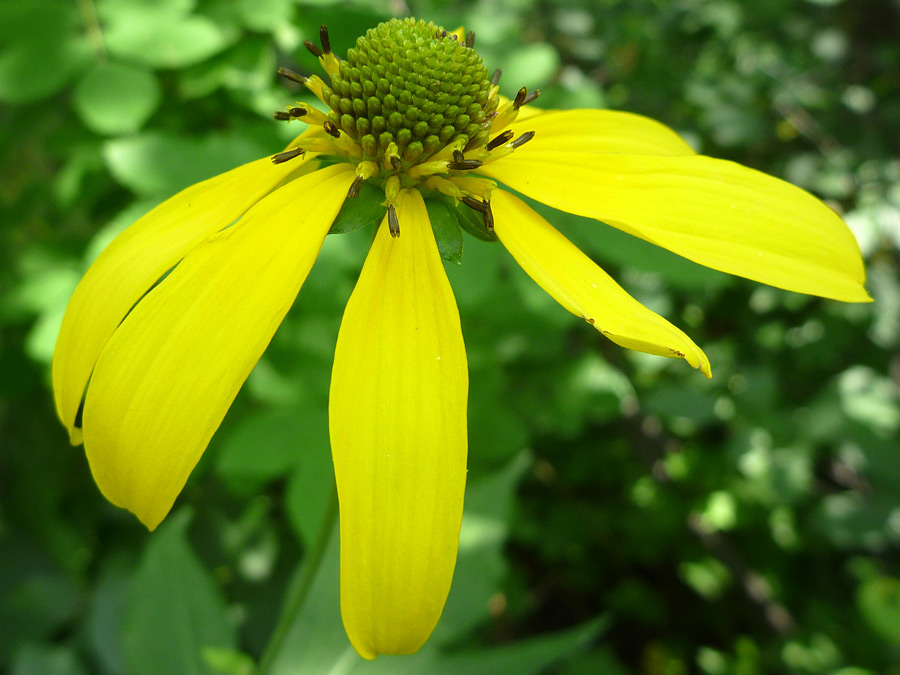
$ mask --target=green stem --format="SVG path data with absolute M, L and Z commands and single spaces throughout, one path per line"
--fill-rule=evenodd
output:
M 296 618 L 303 606 L 315 579 L 330 540 L 338 514 L 338 503 L 336 489 L 333 485 L 327 506 L 316 538 L 310 550 L 306 552 L 301 575 L 297 583 L 292 585 L 277 624 L 260 660 L 256 675 L 268 675 L 271 671 L 277 656 Z

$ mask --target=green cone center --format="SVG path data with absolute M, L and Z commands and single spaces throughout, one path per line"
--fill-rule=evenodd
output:
M 394 142 L 405 165 L 419 163 L 451 143 L 457 143 L 466 150 L 479 147 L 488 140 L 490 113 L 496 110 L 498 99 L 490 95 L 492 85 L 488 71 L 476 52 L 434 23 L 408 18 L 387 21 L 368 31 L 348 52 L 324 97 L 332 110 L 328 118 L 359 144 L 366 159 L 384 161 L 386 149 Z

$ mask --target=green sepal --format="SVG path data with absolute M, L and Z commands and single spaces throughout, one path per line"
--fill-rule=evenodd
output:
M 463 238 L 458 218 L 453 207 L 442 199 L 426 199 L 425 203 L 437 245 L 442 259 L 448 263 L 461 264 L 463 249 Z
M 493 242 L 498 241 L 497 236 L 486 228 L 482 214 L 461 203 L 457 206 L 451 206 L 457 217 L 460 226 L 473 236 L 483 241 Z
M 387 209 L 382 203 L 384 199 L 384 192 L 373 186 L 364 183 L 356 197 L 347 198 L 329 230 L 329 234 L 341 234 L 350 232 L 369 225 L 380 223 L 384 218 Z

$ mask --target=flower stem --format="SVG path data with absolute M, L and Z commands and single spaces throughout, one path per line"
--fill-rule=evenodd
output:
M 303 606 L 316 577 L 331 537 L 338 514 L 338 504 L 336 488 L 333 483 L 328 502 L 316 538 L 311 547 L 306 553 L 303 562 L 302 572 L 298 581 L 292 585 L 277 624 L 260 660 L 256 675 L 269 675 L 279 652 L 290 629 Z

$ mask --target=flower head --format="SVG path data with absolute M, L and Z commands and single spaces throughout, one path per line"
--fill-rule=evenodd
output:
M 329 408 L 331 440 L 340 503 L 342 612 L 348 635 L 362 656 L 413 652 L 426 641 L 441 614 L 455 565 L 466 475 L 467 364 L 458 313 L 429 218 L 429 205 L 442 201 L 460 225 L 481 239 L 499 239 L 525 271 L 560 304 L 622 347 L 685 360 L 709 377 L 711 365 L 702 350 L 679 329 L 638 302 L 513 192 L 555 208 L 604 222 L 707 266 L 786 289 L 846 301 L 867 301 L 862 262 L 853 236 L 835 212 L 801 189 L 737 164 L 697 155 L 674 131 L 642 116 L 604 110 L 544 111 L 528 106 L 539 94 L 522 89 L 511 101 L 498 96 L 499 71 L 491 76 L 473 48 L 474 39 L 412 18 L 385 22 L 361 37 L 343 60 L 335 56 L 323 26 L 320 47 L 308 42 L 330 80 L 280 71 L 318 96 L 327 111 L 301 103 L 275 114 L 279 120 L 301 120 L 309 126 L 286 150 L 194 185 L 155 208 L 118 237 L 89 269 L 69 303 L 54 356 L 52 376 L 57 410 L 75 445 L 83 441 L 93 474 L 103 494 L 153 529 L 165 517 L 229 407 L 297 295 L 344 203 L 378 188 L 384 216 L 342 321 L 335 353 Z

